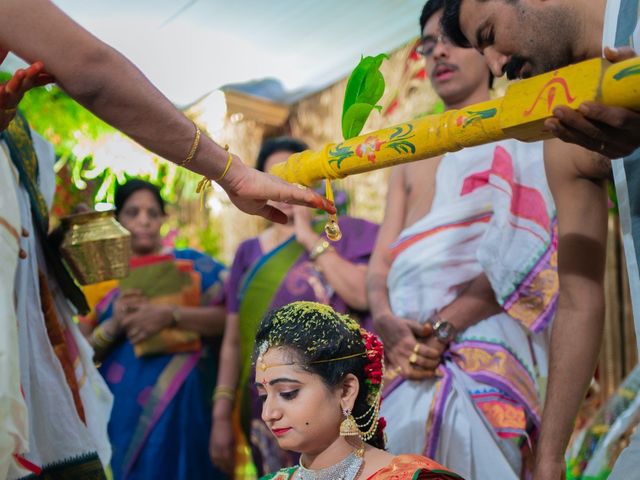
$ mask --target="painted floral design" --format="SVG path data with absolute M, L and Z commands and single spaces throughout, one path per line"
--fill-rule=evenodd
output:
M 495 117 L 497 113 L 497 109 L 495 108 L 479 111 L 472 111 L 470 110 L 465 112 L 468 116 L 463 115 L 459 116 L 456 120 L 456 125 L 459 127 L 465 128 L 471 124 L 476 121 L 489 119 Z
M 355 152 L 360 157 L 367 157 L 368 161 L 374 164 L 376 159 L 376 154 L 380 149 L 385 142 L 379 140 L 374 136 L 369 136 L 363 143 L 357 146 Z
M 410 153 L 415 155 L 416 149 L 414 143 L 407 140 L 414 137 L 413 130 L 415 129 L 411 123 L 406 123 L 408 124 L 396 127 L 394 132 L 390 137 L 388 144 L 385 148 L 390 148 L 400 155 Z
M 346 146 L 342 143 L 338 143 L 334 148 L 329 151 L 329 158 L 328 162 L 330 166 L 334 162 L 339 170 L 340 169 L 343 161 L 348 158 L 353 156 L 353 152 L 350 146 Z

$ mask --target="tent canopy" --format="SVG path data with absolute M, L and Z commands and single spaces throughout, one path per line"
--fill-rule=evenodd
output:
M 214 0 L 54 0 L 59 7 L 94 34 L 123 53 L 137 65 L 163 93 L 179 106 L 191 104 L 209 92 L 225 85 L 283 103 L 288 103 L 321 89 L 346 76 L 356 65 L 361 55 L 372 55 L 393 50 L 419 35 L 418 20 L 424 0 L 237 0 L 233 2 Z M 257 93 L 237 84 L 268 79 L 269 88 L 259 88 Z M 15 61 L 9 64 L 15 68 Z

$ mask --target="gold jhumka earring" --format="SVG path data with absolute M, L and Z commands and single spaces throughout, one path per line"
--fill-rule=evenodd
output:
M 361 434 L 360 430 L 357 425 L 355 419 L 351 414 L 350 410 L 345 408 L 343 411 L 345 418 L 340 425 L 340 436 L 360 436 Z

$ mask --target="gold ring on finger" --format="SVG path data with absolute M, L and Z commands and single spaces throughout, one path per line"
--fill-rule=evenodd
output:
M 409 363 L 412 365 L 413 365 L 417 362 L 418 356 L 416 352 L 415 351 L 410 355 L 409 359 Z
M 413 353 L 417 354 L 419 351 L 420 344 L 418 343 L 416 343 L 413 349 Z

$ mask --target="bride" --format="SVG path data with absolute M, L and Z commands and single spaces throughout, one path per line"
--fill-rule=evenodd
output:
M 434 479 L 450 480 L 462 478 L 429 459 L 416 455 L 394 456 L 384 451 L 384 419 L 379 417 L 381 383 L 383 370 L 383 347 L 379 339 L 347 316 L 336 313 L 331 307 L 311 302 L 296 302 L 271 312 L 262 320 L 256 337 L 255 366 L 256 376 L 255 381 L 262 404 L 262 418 L 283 449 L 301 453 L 299 465 L 267 475 L 261 480 L 292 480 L 305 479 L 349 480 Z

